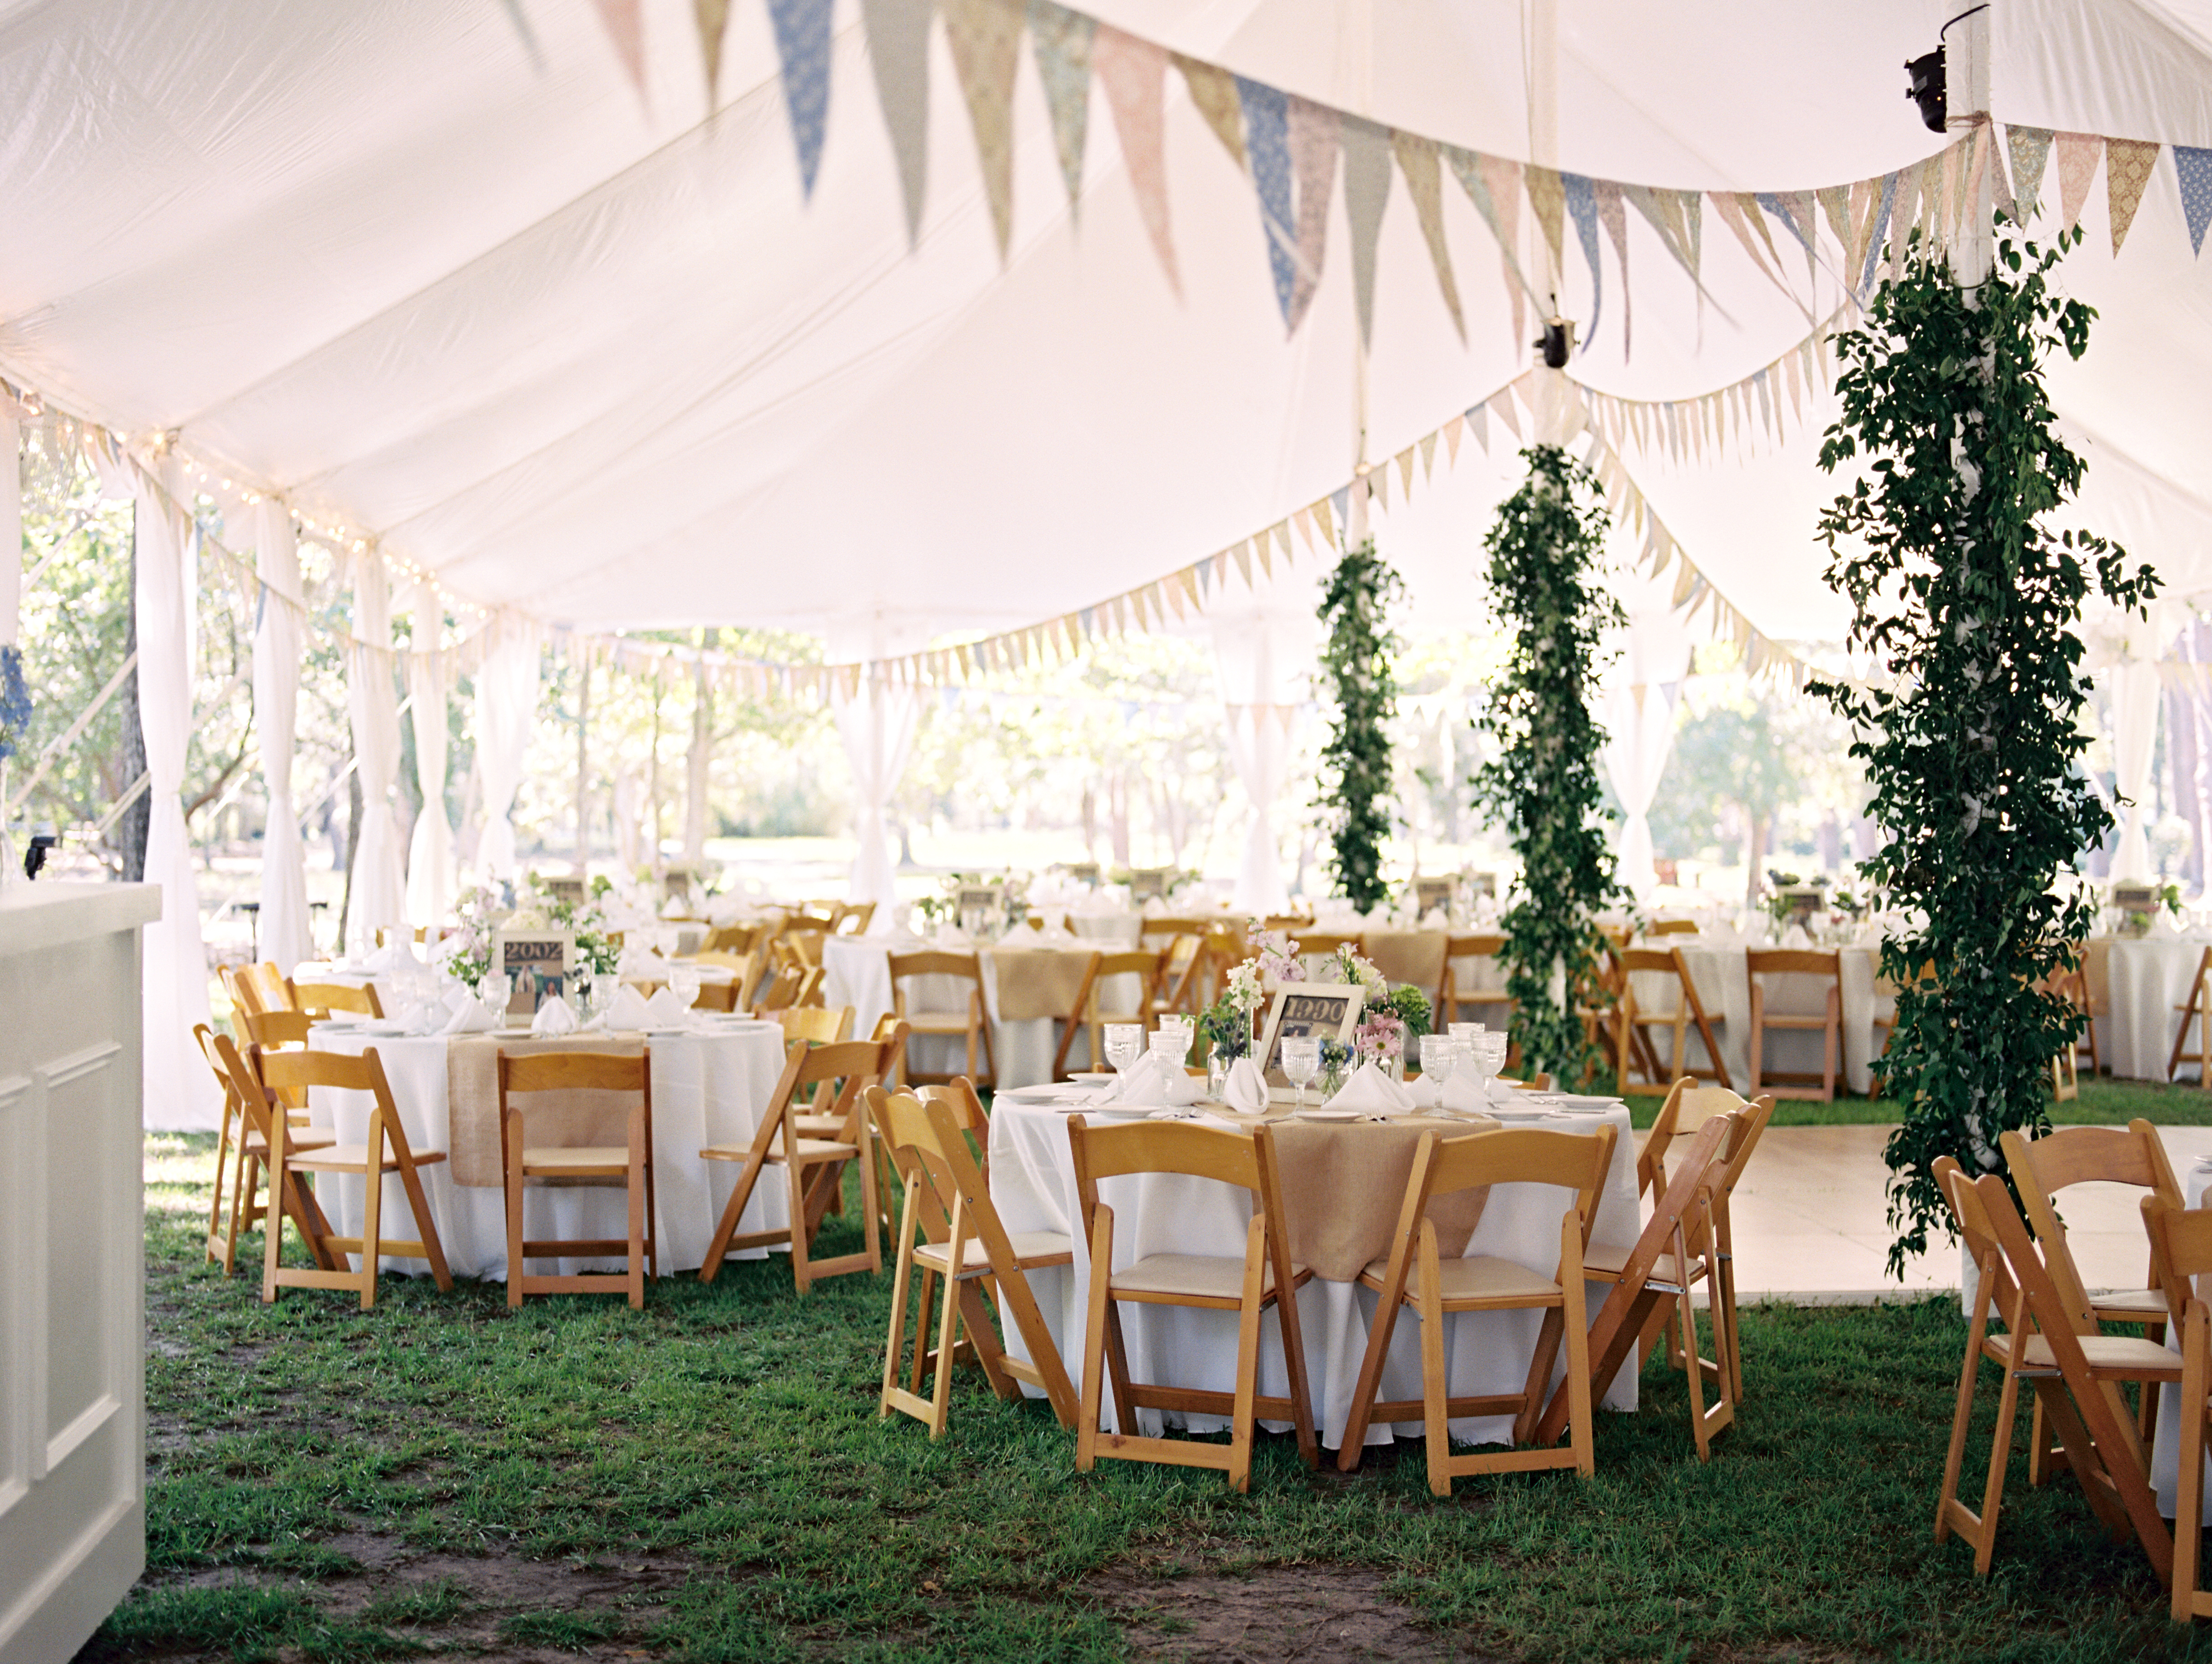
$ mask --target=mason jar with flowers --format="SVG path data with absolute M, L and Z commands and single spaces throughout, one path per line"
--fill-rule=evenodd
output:
M 1255 1015 L 1265 996 L 1260 968 L 1255 962 L 1245 959 L 1230 968 L 1218 999 L 1198 1017 L 1198 1028 L 1207 1046 L 1209 1096 L 1220 1097 L 1230 1071 L 1237 1060 L 1252 1054 Z
M 1402 1078 L 1408 1044 L 1430 1031 L 1431 1012 L 1429 1001 L 1418 987 L 1410 984 L 1394 989 L 1377 967 L 1345 945 L 1335 955 L 1338 981 L 1360 987 L 1364 995 L 1360 1021 L 1355 1030 L 1352 1052 L 1359 1061 L 1372 1062 L 1395 1078 Z

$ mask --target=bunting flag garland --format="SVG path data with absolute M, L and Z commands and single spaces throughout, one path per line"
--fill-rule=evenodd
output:
M 2008 125 L 2007 137 L 2012 196 L 2024 215 L 2034 212 L 2039 206 L 2042 179 L 2054 137 L 2052 131 L 2034 127 Z
M 1594 183 L 1595 210 L 1613 248 L 1620 270 L 1623 327 L 1623 353 L 1625 360 L 1632 355 L 1632 316 L 1628 275 L 1628 246 L 1626 222 L 1621 188 L 1615 182 L 1601 180 Z M 1596 311 L 1593 305 L 1592 333 L 1596 330 Z M 1595 270 L 1595 250 L 1589 251 Z
M 1393 169 L 1391 137 L 1387 130 L 1362 118 L 1347 117 L 1342 121 L 1340 139 L 1345 167 L 1345 203 L 1349 228 L 1357 317 L 1363 343 L 1371 346 L 1376 252 L 1382 218 L 1387 206 Z
M 1294 94 L 1285 102 L 1288 143 L 1297 194 L 1296 252 L 1297 264 L 1289 322 L 1294 334 L 1316 290 L 1324 262 L 1327 231 L 1340 143 L 1340 115 L 1334 109 Z
M 1562 178 L 1556 170 L 1530 163 L 1521 171 L 1528 197 L 1551 255 L 1551 270 L 1555 273 L 1564 270 L 1563 228 L 1564 191 Z
M 1602 283 L 1597 237 L 1595 185 L 1589 178 L 1571 173 L 1559 175 L 1567 211 L 1571 216 L 1590 275 L 1592 285 L 1592 310 L 1589 328 L 1581 340 L 1581 350 L 1587 350 L 1590 341 L 1595 337 L 1602 315 Z
M 1073 217 L 1079 216 L 1084 161 L 1086 145 L 1093 41 L 1098 25 L 1087 15 L 1073 11 L 1048 0 L 1030 0 L 1028 21 L 1035 58 L 1052 122 L 1057 154 Z
M 2097 135 L 2075 132 L 2058 132 L 2054 138 L 2058 159 L 2062 225 L 2069 233 L 2075 228 L 2087 197 L 2103 149 L 2102 140 Z
M 1145 227 L 1172 290 L 1181 295 L 1181 284 L 1170 228 L 1164 141 L 1164 91 L 1168 57 L 1161 47 L 1109 26 L 1098 27 L 1091 56 L 1115 122 L 1117 137 Z
M 1279 90 L 1238 76 L 1235 82 L 1244 119 L 1245 143 L 1263 227 L 1276 295 L 1288 332 L 1295 331 L 1292 302 L 1297 264 L 1297 240 L 1293 222 L 1291 168 L 1287 124 L 1287 96 Z
M 2208 223 L 2212 223 L 2212 149 L 2174 145 L 2172 154 L 2185 219 L 2193 255 L 2201 253 Z
M 695 20 L 699 35 L 703 70 L 707 84 L 708 109 L 711 112 L 718 105 L 718 87 L 722 47 L 732 0 L 694 0 Z
M 927 186 L 929 86 L 928 49 L 933 0 L 860 0 L 876 88 L 899 173 L 910 249 L 917 245 Z
M 803 193 L 811 200 L 825 136 L 830 74 L 832 0 L 768 0 L 776 43 L 787 111 L 799 156 Z
M 1444 232 L 1438 148 L 1436 141 L 1398 131 L 1392 135 L 1392 148 L 1431 258 L 1441 294 L 1461 342 L 1467 340 L 1465 324 Z
M 2112 249 L 2116 257 L 2120 251 L 2158 158 L 2161 147 L 2157 143 L 2110 137 L 2106 143 L 2107 188 Z
M 1224 69 L 1177 53 L 1172 58 L 1183 77 L 1194 105 L 1241 173 L 1247 166 L 1241 119 L 1241 106 L 1235 78 Z
M 1007 259 L 1011 243 L 1012 201 L 1012 98 L 1020 47 L 1021 15 L 1002 0 L 942 0 L 949 46 L 969 114 L 1001 264 Z

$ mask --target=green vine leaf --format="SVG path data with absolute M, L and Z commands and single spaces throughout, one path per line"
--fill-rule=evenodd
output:
M 1391 657 L 1402 645 L 1387 624 L 1388 609 L 1405 592 L 1401 579 L 1377 554 L 1371 537 L 1344 555 L 1329 578 L 1317 616 L 1329 631 L 1319 665 L 1335 714 L 1321 758 L 1322 788 L 1315 805 L 1322 811 L 1332 845 L 1327 865 L 1338 890 L 1363 912 L 1373 910 L 1388 898 L 1389 890 L 1382 876 L 1382 845 L 1391 829 L 1392 759 L 1387 726 L 1396 715 L 1397 685 Z

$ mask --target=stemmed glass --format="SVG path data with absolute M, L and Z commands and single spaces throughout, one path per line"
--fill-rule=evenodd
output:
M 595 973 L 589 977 L 588 987 L 592 1017 L 603 1017 L 610 1009 L 621 986 L 620 976 L 609 973 Z
M 1449 1035 L 1431 1034 L 1421 1036 L 1419 1042 L 1419 1063 L 1424 1083 L 1436 1090 L 1438 1107 L 1442 1106 L 1442 1090 L 1462 1050 L 1462 1044 Z
M 1170 1014 L 1158 1018 L 1158 1028 L 1152 1039 L 1152 1049 L 1173 1066 L 1180 1067 L 1187 1061 L 1195 1032 L 1194 1019 L 1187 1015 Z M 1173 1050 L 1169 1049 L 1171 1035 Z
M 509 975 L 502 972 L 493 972 L 486 975 L 479 982 L 478 994 L 489 1014 L 495 1023 L 504 1023 L 512 988 L 512 980 Z
M 1110 1065 L 1126 1078 L 1127 1070 L 1143 1053 L 1146 1042 L 1143 1025 L 1134 1023 L 1111 1023 L 1104 1025 L 1106 1057 Z
M 1305 1088 L 1319 1072 L 1321 1063 L 1321 1041 L 1319 1035 L 1287 1036 L 1280 1042 L 1280 1056 L 1284 1072 L 1297 1089 L 1294 1109 L 1303 1109 Z
M 672 963 L 667 975 L 667 985 L 679 1003 L 688 1013 L 694 1005 L 699 993 L 702 981 L 701 972 L 696 964 L 679 961 Z
M 1480 1092 L 1486 1099 L 1488 1080 L 1501 1072 L 1508 1050 L 1510 1039 L 1505 1032 L 1478 1029 L 1468 1047 L 1468 1054 L 1474 1066 Z

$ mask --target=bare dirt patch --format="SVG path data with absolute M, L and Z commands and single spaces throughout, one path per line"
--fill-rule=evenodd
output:
M 1370 1568 L 1312 1564 L 1255 1568 L 1245 1571 L 1194 1570 L 1164 1577 L 1115 1572 L 1094 1580 L 1094 1587 L 1121 1622 L 1133 1657 L 1142 1661 L 1204 1660 L 1225 1664 L 1268 1664 L 1283 1660 L 1388 1660 L 1395 1664 L 1461 1664 L 1493 1658 L 1468 1643 L 1423 1624 L 1415 1610 L 1384 1593 L 1389 1574 Z

